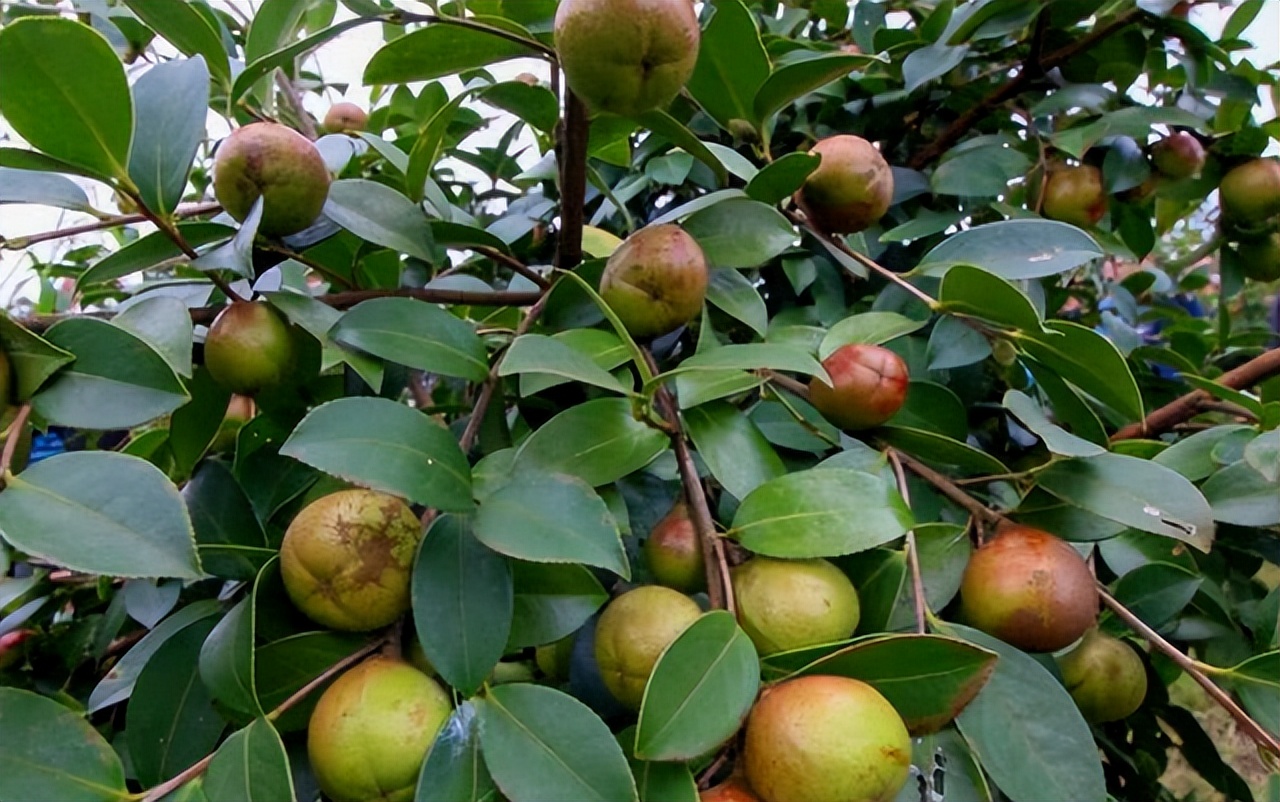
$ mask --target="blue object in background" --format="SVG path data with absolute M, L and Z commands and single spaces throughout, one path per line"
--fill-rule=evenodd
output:
M 39 461 L 66 451 L 66 444 L 64 438 L 56 430 L 52 430 L 43 434 L 36 433 L 32 440 L 32 447 L 28 464 L 33 464 Z

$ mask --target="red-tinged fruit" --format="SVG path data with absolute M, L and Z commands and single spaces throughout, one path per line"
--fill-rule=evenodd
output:
M 610 603 L 598 620 L 596 629 L 595 656 L 604 685 L 618 701 L 635 711 L 639 709 L 647 682 L 661 653 L 691 624 L 701 615 L 701 609 L 692 599 L 672 589 L 660 586 L 642 586 L 620 595 Z
M 263 197 L 263 210 L 257 232 L 267 236 L 280 237 L 296 233 L 310 226 L 319 215 L 326 200 L 331 179 L 322 156 L 311 141 L 286 126 L 268 122 L 256 122 L 235 130 L 219 144 L 214 163 L 214 192 L 217 199 L 232 217 L 243 223 L 259 197 Z
M 4 670 L 16 665 L 22 657 L 24 650 L 24 643 L 36 635 L 36 631 L 28 629 L 19 629 L 0 635 L 0 670 Z
M 331 106 L 325 116 L 323 123 L 325 130 L 331 133 L 358 132 L 366 130 L 368 123 L 368 114 L 363 108 L 354 103 L 343 101 Z
M 879 345 L 851 344 L 840 347 L 821 363 L 832 381 L 830 385 L 818 377 L 812 378 L 809 387 L 811 402 L 828 421 L 843 429 L 853 431 L 867 429 L 883 424 L 895 415 L 905 402 L 909 383 L 909 374 L 906 364 L 897 354 Z
M 672 509 L 653 529 L 643 545 L 647 564 L 654 578 L 659 584 L 684 592 L 694 592 L 705 587 L 705 563 L 700 541 L 686 504 L 681 500 Z
M 732 777 L 720 784 L 702 791 L 699 797 L 699 802 L 761 802 L 760 798 L 753 792 L 743 779 L 736 777 Z
M 1206 154 L 1204 148 L 1196 137 L 1186 132 L 1177 132 L 1152 145 L 1152 159 L 1157 170 L 1162 174 L 1170 178 L 1177 179 L 1189 178 L 1198 175 L 1204 166 L 1206 159 Z
M 793 649 L 838 641 L 851 637 L 860 619 L 859 599 L 852 583 L 835 565 L 824 559 L 784 560 L 757 556 L 732 569 L 731 575 L 739 622 L 762 656 Z
M 1247 228 L 1255 227 L 1266 223 L 1270 218 L 1280 215 L 1280 161 L 1269 158 L 1258 158 L 1235 167 L 1224 176 L 1219 187 L 1221 209 L 1228 223 Z
M 1049 172 L 1044 189 L 1042 211 L 1045 217 L 1084 228 L 1096 225 L 1104 216 L 1108 204 L 1101 173 L 1097 168 L 1090 165 L 1058 167 Z
M 1091 723 L 1104 723 L 1127 718 L 1141 706 L 1147 691 L 1147 679 L 1145 667 L 1137 652 L 1125 642 L 1095 629 L 1089 632 L 1075 648 L 1057 660 L 1066 687 L 1086 720 Z
M 601 279 L 599 292 L 632 336 L 644 338 L 661 336 L 694 319 L 702 310 L 709 278 L 705 257 L 697 241 L 676 225 L 666 224 L 643 228 L 630 236 L 610 255 Z
M 892 202 L 894 187 L 892 170 L 878 150 L 868 140 L 852 135 L 838 135 L 818 141 L 808 153 L 821 156 L 820 164 L 807 178 L 795 197 L 797 203 L 818 228 L 829 233 L 854 233 L 864 230 L 884 216 Z
M 204 345 L 204 362 L 214 380 L 235 394 L 251 396 L 263 390 L 271 389 L 283 384 L 293 371 L 296 359 L 296 349 L 288 325 L 274 309 L 265 303 L 237 301 L 223 309 L 210 326 Z

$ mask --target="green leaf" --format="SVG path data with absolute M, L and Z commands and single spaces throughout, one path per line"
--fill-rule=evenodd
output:
M 29 171 L 77 175 L 85 177 L 108 184 L 112 183 L 113 177 L 96 170 L 81 166 L 28 149 L 0 147 L 0 167 Z
M 591 571 L 583 566 L 572 564 L 536 563 L 514 560 L 511 565 L 514 588 L 513 617 L 507 651 L 552 643 L 578 630 L 610 597 Z
M 190 267 L 205 272 L 228 270 L 246 279 L 252 279 L 255 274 L 253 263 L 253 245 L 263 213 L 264 201 L 260 196 L 253 204 L 250 210 L 230 240 L 207 249 L 196 258 L 190 261 Z
M 1065 272 L 1103 256 L 1104 252 L 1092 237 L 1076 227 L 1056 221 L 1025 219 L 1014 219 L 974 227 L 950 236 L 924 256 L 917 270 L 927 273 L 940 272 L 955 264 L 977 265 L 1008 280 L 1045 277 Z
M 1144 418 L 1143 402 L 1136 382 L 1122 354 L 1110 340 L 1082 325 L 1062 320 L 1046 322 L 1046 333 L 1024 332 L 1015 335 L 1018 345 L 1033 357 L 1085 392 L 1135 421 Z
M 448 684 L 465 696 L 471 696 L 481 687 L 504 653 L 512 623 L 513 585 L 508 562 L 476 540 L 472 533 L 470 519 L 461 516 L 446 515 L 438 517 L 424 536 L 415 561 L 412 577 L 412 599 L 415 625 L 419 641 L 428 659 Z
M 250 62 L 262 57 L 294 39 L 306 10 L 306 4 L 299 4 L 292 0 L 264 0 L 255 13 L 245 40 L 245 61 Z
M 596 386 L 619 393 L 625 394 L 626 390 L 613 375 L 599 365 L 589 356 L 565 343 L 562 339 L 534 334 L 525 334 L 514 340 L 503 357 L 498 372 L 499 376 L 535 373 L 553 376 Z M 623 359 L 627 358 L 623 349 Z
M 202 576 L 190 520 L 176 488 L 157 468 L 140 458 L 104 451 L 64 453 L 39 462 L 9 480 L 0 498 L 0 532 L 9 543 L 26 552 L 79 572 L 123 577 L 170 577 L 194 580 Z
M 266 537 L 247 496 L 225 464 L 215 460 L 204 461 L 182 490 L 182 496 L 189 512 L 205 569 L 215 576 L 249 581 L 256 575 L 263 562 L 255 558 L 268 551 Z
M 1041 332 L 1044 328 L 1040 314 L 1027 296 L 1011 283 L 996 274 L 975 266 L 961 264 L 953 266 L 943 277 L 939 295 L 943 311 L 958 313 L 1014 329 L 1030 332 Z
M 1251 440 L 1244 450 L 1244 460 L 1267 480 L 1273 482 L 1280 481 L 1280 429 L 1274 429 L 1263 433 Z
M 600 329 L 582 328 L 572 328 L 553 335 L 552 339 L 568 347 L 579 355 L 586 356 L 596 367 L 609 372 L 630 360 L 631 356 L 627 346 L 614 333 Z M 522 374 L 520 380 L 520 392 L 522 396 L 529 396 L 565 383 L 570 379 L 559 374 L 530 372 Z M 502 362 L 509 360 L 511 355 L 509 349 Z M 575 357 L 575 364 L 582 365 Z
M 201 365 L 187 384 L 187 388 L 192 397 L 191 401 L 174 412 L 171 418 L 166 440 L 173 457 L 172 475 L 179 480 L 190 476 L 195 466 L 224 428 L 224 418 L 229 406 L 231 394 L 211 377 L 206 367 Z
M 722 268 L 746 268 L 760 266 L 789 248 L 797 241 L 797 234 L 789 221 L 773 207 L 748 198 L 731 198 L 691 214 L 683 223 L 686 232 L 697 240 L 710 264 Z M 734 2 L 741 0 L 724 0 Z
M 340 478 L 445 511 L 466 511 L 472 509 L 469 466 L 456 441 L 449 431 L 421 412 L 387 399 L 352 397 L 329 402 L 314 409 L 300 422 L 279 452 Z
M 761 386 L 767 380 L 762 376 L 738 370 L 694 372 L 681 374 L 676 377 L 676 392 L 681 409 L 688 409 L 712 401 L 746 392 Z
M 1273 651 L 1257 655 L 1223 673 L 1226 679 L 1239 696 L 1246 710 L 1267 730 L 1274 736 L 1280 737 L 1280 678 L 1280 651 Z
M 937 322 L 930 333 L 926 351 L 929 370 L 943 370 L 975 364 L 984 360 L 991 355 L 992 349 L 989 342 L 977 328 L 956 317 L 942 317 Z
M 852 470 L 832 468 L 797 471 L 765 483 L 744 498 L 735 515 L 730 533 L 751 551 L 773 557 L 800 558 L 837 556 L 865 550 L 902 536 L 913 523 L 910 511 L 895 490 L 876 476 Z
M 214 755 L 204 775 L 203 789 L 207 802 L 255 802 L 259 800 L 276 800 L 290 802 L 295 799 L 295 794 L 288 756 L 280 736 L 268 720 L 259 718 L 226 739 Z
M 969 52 L 968 46 L 950 47 L 941 43 L 934 43 L 913 51 L 902 61 L 902 73 L 906 92 L 912 92 L 926 83 L 941 77 L 962 63 Z
M 331 184 L 323 213 L 336 223 L 362 239 L 418 258 L 429 263 L 434 262 L 431 226 L 422 210 L 402 194 L 384 185 L 365 179 L 342 179 Z
M 191 59 L 171 61 L 156 65 L 142 75 L 132 87 L 136 118 L 144 123 L 135 132 L 128 161 L 129 173 L 147 208 L 163 216 L 169 215 L 182 199 L 187 183 L 187 177 L 199 146 L 205 135 L 205 123 L 208 110 L 209 75 L 204 58 L 198 55 Z
M 419 775 L 415 802 L 491 802 L 496 799 L 496 789 L 482 756 L 476 707 L 471 701 L 465 701 L 455 709 L 434 740 Z
M 725 186 L 728 182 L 725 162 L 711 150 L 710 143 L 705 143 L 687 128 L 663 109 L 653 109 L 634 117 L 635 121 L 654 134 L 665 138 L 675 145 L 703 163 L 713 172 L 718 186 Z
M 753 102 L 754 120 L 759 124 L 766 124 L 771 116 L 795 100 L 840 78 L 859 68 L 873 64 L 880 60 L 877 56 L 836 53 L 814 54 L 805 59 L 791 61 L 776 68 L 757 90 Z
M 752 282 L 736 270 L 730 269 L 715 269 L 710 272 L 710 277 L 706 297 L 709 302 L 732 317 L 744 323 L 762 337 L 766 334 L 768 326 L 768 312 L 765 304 Z
M 488 377 L 487 353 L 473 326 L 433 304 L 408 298 L 392 298 L 368 299 L 347 311 L 327 335 L 335 342 L 412 368 L 480 382 Z
M 1133 569 L 1119 578 L 1114 585 L 1114 596 L 1140 619 L 1153 628 L 1162 629 L 1184 610 L 1202 586 L 1204 580 L 1187 568 L 1166 562 L 1152 562 Z
M 1024 176 L 1033 163 L 1022 153 L 999 142 L 983 146 L 964 146 L 961 152 L 954 151 L 934 170 L 930 182 L 934 195 L 950 195 L 962 197 L 982 197 L 993 198 L 1004 194 L 1010 181 Z
M 730 130 L 730 123 L 735 119 L 750 123 L 757 119 L 754 102 L 758 92 L 770 75 L 770 63 L 752 15 L 741 0 L 714 0 L 715 12 L 702 35 L 695 69 L 685 87 L 704 110 L 723 128 Z
M 405 182 L 409 198 L 415 202 L 420 202 L 431 171 L 439 158 L 450 123 L 454 120 L 458 109 L 478 91 L 480 87 L 473 87 L 458 94 L 434 113 L 422 129 L 410 152 L 405 172 Z
M 323 631 L 294 634 L 271 642 L 256 649 L 254 662 L 256 688 L 263 709 L 273 710 L 308 683 L 314 680 L 335 664 L 363 647 L 368 640 L 360 634 Z M 323 688 L 323 684 L 319 690 L 276 719 L 275 726 L 283 732 L 304 729 Z M 266 587 L 256 594 L 255 602 L 261 607 Z M 267 619 L 259 609 L 260 617 L 265 623 Z M 286 600 L 281 600 L 281 604 L 291 604 Z M 281 586 L 279 593 L 285 594 Z
M 6 313 L 0 311 L 0 343 L 11 364 L 14 377 L 14 396 L 17 401 L 26 401 L 42 386 L 47 379 L 62 367 L 76 359 L 74 354 L 49 342 L 21 326 Z
M 60 802 L 111 802 L 128 798 L 123 766 L 117 754 L 87 720 L 56 701 L 19 688 L 0 687 L 0 798 L 7 800 L 56 799 Z
M 637 790 L 624 755 L 604 723 L 580 701 L 551 688 L 525 684 L 510 684 L 496 687 L 476 703 L 479 710 L 481 742 L 487 766 L 502 793 L 519 802 L 559 802 L 569 798 L 581 802 L 638 802 Z
M 1243 526 L 1265 527 L 1280 524 L 1280 497 L 1275 480 L 1267 478 L 1246 461 L 1242 460 L 1232 464 L 1215 473 L 1201 486 L 1205 499 L 1211 506 L 1214 519 L 1221 522 Z
M 760 682 L 758 655 L 750 639 L 738 625 L 733 615 L 725 611 L 713 611 L 705 614 L 686 629 L 660 656 L 647 683 L 636 728 L 635 753 L 639 759 L 655 761 L 691 760 L 711 750 L 731 737 L 740 728 L 756 698 Z
M 535 44 L 524 45 L 477 28 L 445 24 L 434 24 L 393 40 L 381 48 L 366 65 L 363 77 L 363 84 L 400 84 L 416 81 L 425 81 L 452 75 L 514 58 L 538 55 Z
M 27 17 L 7 24 L 0 32 L 0 111 L 9 125 L 28 142 L 47 155 L 113 178 L 126 179 L 135 112 L 122 65 L 108 41 L 91 27 L 60 17 Z
M 786 473 L 785 465 L 749 417 L 727 402 L 711 402 L 684 411 L 685 427 L 698 452 L 716 479 L 730 494 L 739 499 L 745 498 L 759 486 Z
M 126 5 L 149 27 L 176 47 L 179 51 L 188 56 L 203 55 L 211 73 L 224 84 L 230 84 L 231 71 L 226 51 L 220 38 L 212 25 L 190 3 L 173 3 L 168 0 L 126 0 Z
M 819 358 L 824 360 L 841 347 L 851 344 L 863 344 L 878 345 L 915 332 L 927 325 L 928 320 L 915 320 L 893 312 L 877 312 L 873 311 L 852 315 L 837 322 L 823 338 L 818 351 Z
M 765 343 L 727 345 L 707 350 L 685 360 L 677 367 L 655 378 L 654 382 L 660 382 L 671 377 L 693 371 L 710 371 L 719 372 L 727 369 L 748 370 L 768 369 L 801 373 L 806 375 L 829 379 L 821 364 L 808 353 L 794 346 Z
M 252 716 L 261 714 L 254 683 L 254 647 L 255 629 L 253 597 L 245 597 L 222 618 L 206 638 L 199 654 L 198 667 L 201 680 L 217 702 L 236 712 Z
M 666 434 L 635 419 L 630 401 L 618 398 L 600 398 L 565 409 L 537 430 L 521 446 L 516 457 L 515 470 L 559 473 L 576 477 L 593 486 L 608 484 L 649 464 L 670 445 Z
M 1069 457 L 1089 457 L 1106 453 L 1106 449 L 1096 444 L 1071 434 L 1050 421 L 1039 404 L 1022 392 L 1015 390 L 1010 390 L 1005 393 L 1002 403 L 1019 421 L 1042 440 L 1051 453 Z
M 169 296 L 156 295 L 144 298 L 126 308 L 110 320 L 112 324 L 131 333 L 151 346 L 168 364 L 175 373 L 188 378 L 192 376 L 193 325 L 186 305 L 179 299 Z
M 91 206 L 85 191 L 75 182 L 63 175 L 4 167 L 0 167 L 0 204 L 16 203 L 45 205 L 77 211 L 88 211 Z
M 163 232 L 156 231 L 140 238 L 98 261 L 81 274 L 77 281 L 78 289 L 98 284 L 107 283 L 134 273 L 156 267 L 163 262 L 184 256 L 182 250 Z M 226 239 L 235 233 L 235 229 L 221 223 L 203 222 L 178 223 L 178 230 L 190 245 L 197 248 L 210 243 Z
M 305 38 L 250 61 L 241 72 L 236 75 L 234 84 L 229 95 L 228 102 L 234 104 L 260 80 L 278 68 L 286 68 L 292 65 L 298 58 L 350 29 L 366 24 L 381 21 L 380 17 L 363 17 L 345 21 L 317 32 Z
M 683 762 L 661 762 L 640 760 L 633 755 L 635 740 L 635 726 L 630 726 L 616 733 L 616 738 L 628 760 L 641 802 L 700 802 L 697 786 L 688 764 Z
M 515 79 L 496 84 L 482 91 L 479 96 L 486 103 L 513 114 L 544 133 L 552 134 L 559 119 L 559 110 L 556 96 L 545 86 L 531 86 Z
M 885 442 L 931 464 L 967 475 L 1003 474 L 1008 472 L 1008 468 L 993 456 L 966 443 L 936 432 L 896 425 L 884 425 L 877 430 L 879 438 Z
M 1245 425 L 1224 424 L 1195 433 L 1175 443 L 1152 458 L 1152 461 L 1175 471 L 1191 481 L 1196 482 L 1207 478 L 1223 466 L 1213 458 L 1214 452 L 1223 441 L 1253 434 L 1253 428 Z
M 75 355 L 75 361 L 32 399 L 34 410 L 48 422 L 66 426 L 97 429 L 121 429 L 136 426 L 173 411 L 190 400 L 185 388 L 161 355 L 139 337 L 105 321 L 92 318 L 74 318 L 61 321 L 48 330 L 46 337 L 50 343 Z
M 611 570 L 624 578 L 629 578 L 630 571 L 616 523 L 604 501 L 582 480 L 570 476 L 528 472 L 497 489 L 481 504 L 473 524 L 474 535 L 483 543 L 499 553 L 519 559 L 547 563 L 581 563 Z
M 819 156 L 794 151 L 769 164 L 754 176 L 747 184 L 746 191 L 751 198 L 760 202 L 772 205 L 782 202 L 802 187 L 806 179 L 818 166 L 821 160 Z

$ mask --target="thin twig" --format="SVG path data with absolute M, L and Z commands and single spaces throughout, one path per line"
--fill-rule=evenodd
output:
M 0 249 L 21 250 L 38 243 L 76 236 L 134 223 L 146 222 L 150 219 L 144 214 L 128 214 L 103 218 L 91 223 L 56 229 L 22 237 L 6 238 L 0 237 Z M 222 208 L 220 204 L 215 202 L 195 204 L 177 209 L 174 213 L 174 218 L 181 219 L 219 212 Z
M 31 406 L 29 402 L 22 405 L 8 428 L 8 432 L 0 458 L 0 475 L 7 476 L 9 472 L 21 433 L 26 424 L 31 412 Z
M 135 191 L 123 190 L 136 204 L 140 214 L 157 227 L 168 238 L 190 259 L 197 259 L 199 255 L 195 250 L 186 240 L 182 233 L 172 221 L 168 220 L 149 209 L 140 194 Z M 204 273 L 214 285 L 228 298 L 234 301 L 246 301 L 225 280 L 214 271 Z
M 348 278 L 332 271 L 330 268 L 312 259 L 285 246 L 271 243 L 260 243 L 255 245 L 256 249 L 278 254 L 305 266 L 331 282 L 338 284 L 345 289 L 356 289 L 356 285 Z
M 297 119 L 301 133 L 309 139 L 313 141 L 317 139 L 317 131 L 314 121 L 304 108 L 301 96 L 293 82 L 286 76 L 282 70 L 276 69 L 275 75 L 276 82 L 281 91 L 283 96 Z
M 494 248 L 476 245 L 471 245 L 469 249 L 507 267 L 535 284 L 541 289 L 547 289 L 550 285 L 548 279 L 514 257 Z
M 886 449 L 886 453 L 895 453 L 904 466 L 939 490 L 942 494 L 978 519 L 992 525 L 998 524 L 1006 519 L 1003 515 L 985 506 L 962 490 L 947 477 L 907 454 L 896 449 Z
M 808 386 L 801 382 L 793 378 L 771 370 L 765 370 L 761 372 L 769 382 L 789 392 L 807 402 L 810 400 Z
M 459 440 L 459 446 L 464 454 L 469 453 L 474 443 L 493 396 L 500 381 L 499 372 L 502 361 L 506 352 L 496 357 L 473 408 L 471 415 Z M 549 292 L 544 292 L 541 296 L 527 311 L 514 333 L 513 340 L 525 334 L 536 320 L 545 306 L 547 300 L 550 296 Z
M 917 633 L 923 634 L 927 632 L 926 621 L 928 603 L 925 594 L 915 533 L 913 528 L 906 532 L 906 554 L 911 574 Z M 892 467 L 896 479 L 898 491 L 910 509 L 910 497 L 908 485 L 900 455 L 894 449 L 888 449 L 885 453 Z

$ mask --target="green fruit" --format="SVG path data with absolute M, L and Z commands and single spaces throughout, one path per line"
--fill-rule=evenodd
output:
M 732 569 L 731 575 L 739 622 L 762 656 L 807 646 L 829 643 L 849 638 L 858 625 L 860 608 L 856 590 L 846 575 L 831 563 L 823 559 L 787 560 L 756 557 Z
M 285 587 L 293 603 L 311 619 L 324 626 L 339 630 L 364 631 L 386 626 L 408 611 L 410 604 L 409 582 L 413 559 L 421 534 L 421 523 L 404 502 L 394 496 L 360 488 L 326 495 L 304 508 L 289 525 L 281 547 L 280 568 Z
M 222 422 L 209 448 L 211 452 L 216 453 L 233 451 L 236 445 L 238 434 L 243 425 L 253 418 L 256 413 L 256 405 L 251 397 L 233 394 L 230 399 Z
M 1186 132 L 1177 132 L 1156 143 L 1152 148 L 1152 159 L 1157 170 L 1164 175 L 1176 179 L 1188 178 L 1198 175 L 1204 166 L 1206 159 L 1205 151 L 1197 138 Z
M 1100 601 L 1094 578 L 1083 558 L 1072 546 L 1048 533 L 1026 526 L 1012 525 L 1006 527 L 974 553 L 964 573 L 960 590 L 962 616 L 971 625 L 1020 649 L 1047 652 L 1064 648 L 1078 639 L 1096 622 Z
M 555 45 L 568 87 L 594 111 L 631 116 L 668 105 L 690 77 L 697 61 L 701 33 L 692 0 L 561 0 L 554 21 Z
M 1269 282 L 1280 279 L 1280 232 L 1272 232 L 1265 237 L 1260 239 L 1242 241 L 1237 246 L 1239 262 L 1246 278 L 1262 282 Z
M 1045 217 L 1085 228 L 1095 225 L 1101 220 L 1107 209 L 1107 196 L 1103 185 L 1101 171 L 1090 165 L 1059 167 L 1049 172 L 1043 194 L 1042 211 Z
M 288 127 L 276 123 L 258 122 L 237 129 L 220 143 L 214 161 L 214 190 L 216 198 L 233 218 L 244 222 L 258 197 L 264 198 L 262 215 L 257 231 L 262 235 L 278 237 L 296 233 L 310 226 L 319 215 L 327 198 L 330 176 L 322 157 L 312 142 Z
M 1223 215 L 1230 223 L 1247 227 L 1252 227 L 1265 223 L 1268 219 L 1280 214 L 1280 161 L 1268 158 L 1258 158 L 1236 167 L 1224 176 L 1219 187 L 1220 202 Z
M 829 385 L 819 377 L 813 377 L 809 384 L 810 401 L 825 418 L 842 429 L 856 431 L 879 426 L 892 418 L 905 403 L 910 378 L 906 364 L 897 354 L 879 345 L 851 344 L 840 347 L 821 363 L 834 384 Z
M 789 680 L 765 691 L 748 716 L 743 757 L 747 780 L 763 802 L 892 802 L 908 780 L 912 753 L 911 740 L 904 723 L 892 705 L 871 686 L 852 678 L 816 675 Z
M 605 686 L 618 701 L 632 709 L 639 709 L 647 682 L 660 655 L 681 633 L 701 615 L 701 610 L 693 600 L 676 591 L 660 586 L 643 586 L 627 592 L 612 601 L 597 622 L 595 656 Z
M 350 102 L 339 102 L 330 107 L 324 118 L 323 125 L 326 131 L 331 133 L 358 132 L 366 130 L 368 122 L 368 115 L 362 107 Z
M 450 700 L 442 688 L 433 680 L 402 661 L 376 655 L 342 675 L 321 695 L 308 724 L 307 748 L 311 766 L 321 790 L 335 802 L 407 802 L 414 797 L 419 770 L 432 743 L 450 715 Z
M 668 333 L 698 316 L 703 306 L 709 275 L 704 254 L 696 241 L 676 225 L 667 224 L 643 228 L 631 235 L 610 255 L 601 279 L 600 294 L 634 337 L 653 337 Z
M 271 307 L 264 303 L 236 301 L 222 310 L 210 326 L 204 345 L 204 362 L 214 380 L 235 394 L 250 395 L 282 385 L 292 372 L 296 358 L 295 347 L 288 325 Z
M 1129 716 L 1141 706 L 1147 692 L 1147 678 L 1144 664 L 1136 651 L 1123 641 L 1095 630 L 1089 632 L 1075 648 L 1057 660 L 1065 685 L 1086 720 L 1091 723 L 1102 723 L 1120 720 Z
M 700 541 L 685 502 L 679 501 L 672 509 L 653 529 L 644 544 L 644 552 L 649 569 L 657 583 L 684 592 L 694 592 L 705 587 L 705 563 Z
M 829 233 L 854 233 L 864 230 L 884 216 L 892 201 L 894 186 L 892 170 L 878 150 L 864 138 L 850 135 L 838 135 L 818 141 L 808 153 L 822 156 L 820 164 L 807 178 L 795 197 L 797 203 L 818 228 Z
M 567 636 L 553 643 L 538 646 L 535 651 L 535 662 L 540 671 L 549 679 L 559 682 L 568 681 L 570 676 L 570 667 L 576 633 Z

